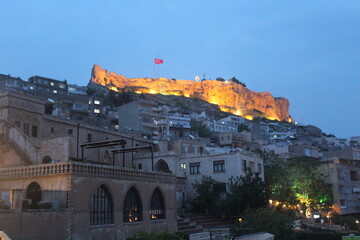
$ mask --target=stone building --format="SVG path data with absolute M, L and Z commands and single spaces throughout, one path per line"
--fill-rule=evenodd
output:
M 360 177 L 360 165 L 359 161 L 336 157 L 328 157 L 323 159 L 321 165 L 319 169 L 324 176 L 324 180 L 328 183 L 332 185 L 332 190 L 334 197 L 334 209 L 342 215 L 351 214 L 360 214 L 360 183 L 359 185 Z
M 8 91 L 0 91 L 0 215 L 1 229 L 14 239 L 125 239 L 140 230 L 149 230 L 174 232 L 176 228 L 176 211 L 175 202 L 176 178 L 173 174 L 133 168 L 133 150 L 152 150 L 153 143 L 134 136 L 123 135 L 120 133 L 53 116 L 45 113 L 45 101 L 40 99 Z
M 160 107 L 154 102 L 142 99 L 137 100 L 123 105 L 118 107 L 119 119 L 119 126 L 120 130 L 130 130 L 141 133 L 144 136 L 149 139 L 157 140 L 160 138 L 164 139 L 168 137 L 169 130 L 168 113 L 167 115 L 168 109 L 165 107 Z

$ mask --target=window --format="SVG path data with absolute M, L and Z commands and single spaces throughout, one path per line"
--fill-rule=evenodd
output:
M 157 188 L 156 188 L 151 198 L 150 214 L 150 218 L 151 220 L 160 219 L 164 219 L 165 217 L 165 203 L 163 195 L 159 189 Z
M 68 129 L 68 134 L 71 135 L 73 134 L 73 129 Z
M 195 162 L 197 163 L 190 163 L 190 174 L 199 174 L 200 172 L 200 162 Z
M 123 221 L 126 222 L 131 222 L 142 221 L 142 205 L 140 197 L 137 190 L 133 186 L 128 192 L 126 195 L 124 203 L 123 216 Z
M 32 128 L 32 137 L 37 137 L 38 129 L 38 127 L 33 125 Z
M 47 164 L 52 162 L 52 160 L 50 156 L 47 155 L 43 158 L 42 162 L 43 164 Z
M 27 204 L 23 204 L 23 207 L 32 209 L 37 208 L 38 201 L 39 202 L 40 202 L 42 198 L 41 188 L 39 184 L 35 182 L 33 182 L 27 187 L 26 194 L 26 199 L 28 199 L 30 200 L 29 204 L 27 201 Z
M 16 125 L 19 129 L 20 127 L 20 122 L 19 121 L 15 121 L 15 127 Z
M 193 146 L 194 148 L 194 153 L 199 153 L 199 146 L 195 145 Z
M 54 132 L 54 127 L 51 127 L 50 131 L 52 135 Z
M 213 171 L 216 172 L 225 172 L 225 162 L 224 160 L 220 160 L 218 161 L 214 161 L 213 164 Z
M 188 153 L 188 149 L 189 145 L 187 144 L 183 144 L 183 149 L 184 153 Z
M 100 109 L 94 109 L 94 113 L 97 114 L 101 113 L 100 112 Z
M 350 179 L 353 181 L 358 181 L 358 178 L 357 171 L 350 171 Z
M 57 93 L 57 90 L 53 90 L 53 93 Z
M 100 101 L 98 100 L 94 100 L 94 104 L 96 105 L 100 105 Z
M 54 86 L 54 82 L 50 82 L 50 85 L 53 86 Z
M 142 169 L 142 164 L 140 162 L 138 165 L 138 169 Z
M 89 132 L 87 135 L 87 142 L 91 142 L 92 140 L 92 136 Z
M 61 84 L 60 82 L 59 87 L 64 89 L 65 88 L 65 84 Z
M 242 166 L 241 164 L 242 168 L 242 171 L 245 172 L 246 172 L 247 164 L 246 165 L 246 160 L 242 160 Z
M 23 132 L 27 135 L 29 135 L 29 124 L 28 123 L 24 123 L 23 126 Z
M 260 174 L 262 174 L 262 167 L 260 163 L 258 163 L 257 166 L 257 172 Z
M 98 225 L 113 224 L 114 222 L 114 211 L 113 200 L 111 195 L 109 191 L 106 187 L 105 185 L 101 185 L 92 196 L 90 207 L 90 224 L 93 225 Z
M 180 163 L 180 168 L 181 170 L 185 170 L 186 168 L 186 164 L 184 163 Z

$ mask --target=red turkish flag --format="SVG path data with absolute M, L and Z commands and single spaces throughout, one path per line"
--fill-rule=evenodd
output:
M 153 59 L 155 60 L 155 64 L 163 64 L 164 63 L 162 59 Z

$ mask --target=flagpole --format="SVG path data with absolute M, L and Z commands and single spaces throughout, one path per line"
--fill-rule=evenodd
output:
M 154 59 L 154 79 L 156 79 L 156 63 Z
M 160 75 L 159 74 L 159 65 L 161 64 L 158 64 L 158 75 L 157 73 L 158 79 Z M 157 53 L 157 59 L 159 59 L 159 53 Z

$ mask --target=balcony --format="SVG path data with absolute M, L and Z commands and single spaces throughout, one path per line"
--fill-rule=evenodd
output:
M 136 180 L 150 182 L 158 182 L 175 183 L 176 179 L 174 175 L 170 174 L 143 170 L 139 170 L 114 166 L 108 166 L 97 164 L 84 163 L 72 162 L 61 162 L 63 163 L 45 164 L 34 165 L 23 167 L 9 168 L 5 168 L 0 170 L 0 179 L 17 179 L 33 177 L 40 176 L 51 176 L 62 175 L 66 174 L 70 175 L 86 177 L 98 177 L 119 179 L 130 180 Z

